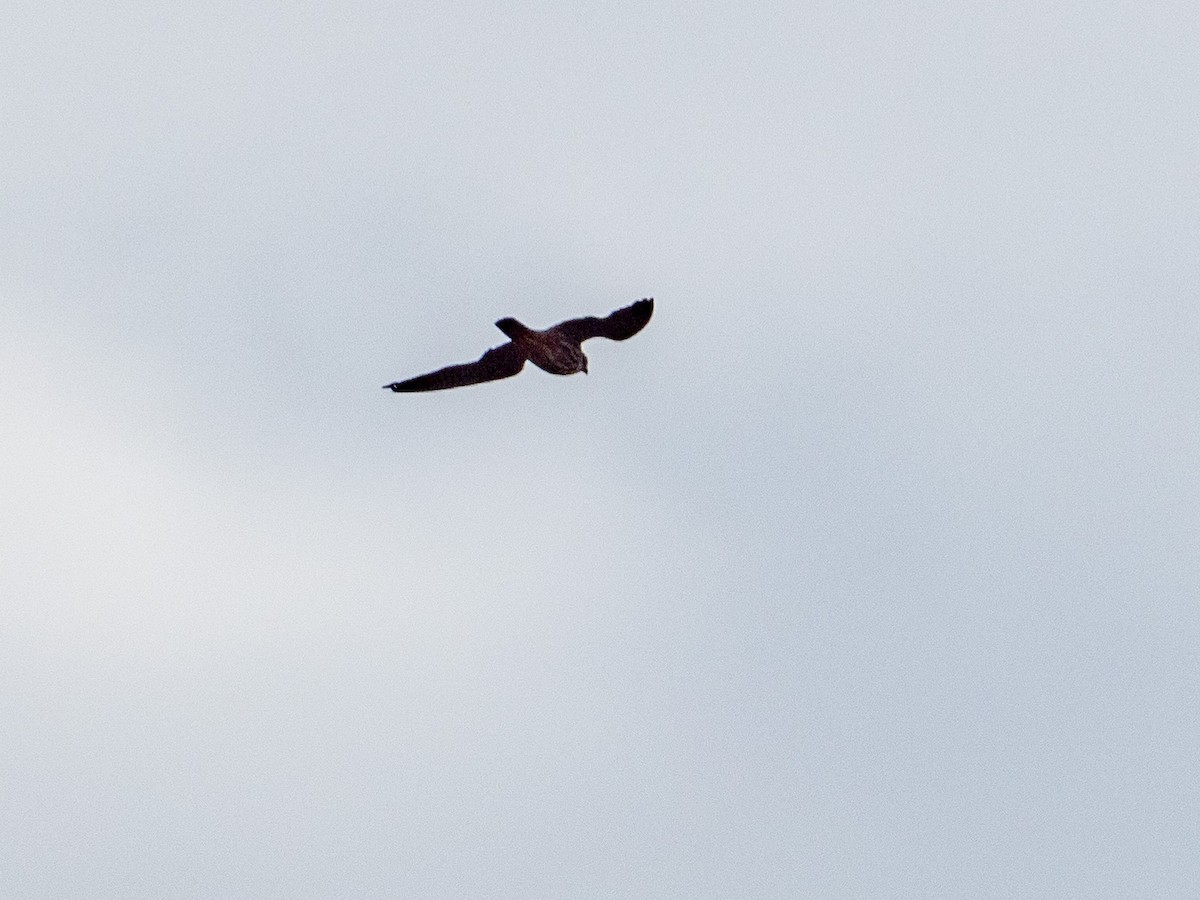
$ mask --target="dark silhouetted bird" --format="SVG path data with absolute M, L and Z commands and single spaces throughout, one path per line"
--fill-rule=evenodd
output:
M 566 375 L 588 371 L 588 362 L 581 346 L 582 342 L 594 337 L 603 337 L 615 340 L 626 340 L 641 330 L 650 319 L 653 311 L 653 298 L 644 298 L 603 318 L 587 317 L 565 321 L 543 331 L 532 330 L 513 318 L 502 318 L 495 325 L 510 338 L 509 342 L 488 350 L 475 362 L 449 366 L 433 372 L 383 386 L 395 392 L 419 392 L 447 389 L 510 377 L 520 372 L 527 359 L 548 373 Z

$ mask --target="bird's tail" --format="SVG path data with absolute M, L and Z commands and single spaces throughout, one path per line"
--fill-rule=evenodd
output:
M 514 340 L 531 330 L 514 318 L 506 317 L 495 322 L 496 327 L 498 328 L 511 339 Z

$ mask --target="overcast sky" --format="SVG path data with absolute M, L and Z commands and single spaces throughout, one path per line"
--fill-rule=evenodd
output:
M 18 3 L 0 14 L 0 894 L 13 897 L 406 897 L 1191 896 L 1200 882 L 1200 178 L 1200 7 L 1178 2 L 684 4 Z M 656 316 L 633 341 L 589 343 L 591 375 L 560 379 L 530 367 L 516 379 L 445 393 L 394 396 L 379 385 L 476 356 L 505 339 L 491 323 L 508 314 L 538 328 L 650 296 Z

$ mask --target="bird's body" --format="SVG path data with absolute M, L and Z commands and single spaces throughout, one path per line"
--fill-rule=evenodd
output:
M 509 343 L 488 350 L 475 362 L 452 366 L 427 374 L 384 386 L 395 392 L 416 392 L 440 390 L 510 377 L 520 372 L 527 360 L 547 372 L 558 375 L 568 375 L 588 371 L 588 360 L 581 347 L 582 341 L 600 336 L 615 340 L 625 340 L 640 331 L 650 319 L 653 311 L 653 298 L 645 298 L 604 318 L 590 317 L 569 320 L 542 331 L 531 329 L 512 318 L 504 318 L 494 324 L 510 338 Z
M 541 332 L 531 330 L 514 340 L 529 361 L 546 372 L 557 375 L 569 375 L 582 371 L 587 373 L 587 360 L 579 343 L 564 338 L 553 330 Z

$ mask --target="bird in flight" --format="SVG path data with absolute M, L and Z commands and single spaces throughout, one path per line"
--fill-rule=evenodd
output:
M 644 328 L 653 313 L 653 298 L 644 298 L 603 318 L 591 316 L 564 321 L 544 331 L 530 329 L 513 318 L 502 318 L 494 324 L 510 338 L 509 342 L 486 351 L 477 361 L 446 367 L 436 371 L 383 386 L 395 392 L 421 392 L 447 389 L 511 377 L 520 372 L 527 360 L 550 374 L 565 375 L 588 371 L 588 360 L 581 347 L 583 341 L 598 336 L 620 341 L 626 340 Z

